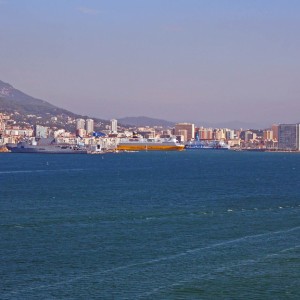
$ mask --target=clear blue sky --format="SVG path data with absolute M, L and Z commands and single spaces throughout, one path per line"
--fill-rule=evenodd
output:
M 177 121 L 209 121 L 213 122 L 237 120 L 262 124 L 300 121 L 300 0 L 292 0 L 125 0 L 0 0 L 0 79 L 9 83 L 33 96 L 44 99 L 56 105 L 80 113 L 102 118 L 113 118 L 143 115 Z

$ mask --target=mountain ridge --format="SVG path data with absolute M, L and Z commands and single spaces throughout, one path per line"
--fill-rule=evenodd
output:
M 124 124 L 138 127 L 147 126 L 155 126 L 170 127 L 174 127 L 176 123 L 182 123 L 180 122 L 176 122 L 159 119 L 144 116 L 141 116 L 137 117 L 129 117 L 119 118 L 118 121 Z M 189 121 L 185 121 L 189 123 L 194 123 L 197 127 L 200 126 L 211 128 L 220 128 L 241 129 L 239 128 L 248 129 L 254 129 L 267 128 L 267 126 L 261 126 L 261 128 L 258 124 L 254 123 L 239 121 L 227 121 L 215 123 L 203 121 L 202 122 L 198 122 L 187 120 Z
M 33 97 L 15 88 L 10 84 L 0 80 L 0 111 L 4 113 L 13 115 L 13 120 L 15 120 L 17 124 L 24 125 L 34 125 L 36 124 L 48 126 L 55 126 L 59 128 L 65 128 L 68 130 L 75 131 L 75 124 L 68 124 L 68 118 L 88 118 L 88 116 L 77 114 L 62 108 L 60 108 L 44 100 Z M 105 126 L 109 124 L 109 121 L 98 118 L 93 118 L 95 122 L 95 128 L 101 130 L 105 128 Z M 52 117 L 57 117 L 58 121 L 53 121 Z
M 15 88 L 8 83 L 4 82 L 0 80 L 0 99 L 3 101 L 0 103 L 0 107 L 7 112 L 12 113 L 16 110 L 15 109 L 21 110 L 21 112 L 32 114 L 35 112 L 41 115 L 45 113 L 49 114 L 53 114 L 53 116 L 57 114 L 57 112 L 65 113 L 69 115 L 80 116 L 79 114 L 76 114 L 65 109 L 57 107 L 50 103 L 44 100 L 33 97 Z M 47 109 L 47 112 L 43 111 Z
M 74 118 L 89 118 L 88 116 L 77 114 L 62 108 L 60 108 L 44 100 L 33 97 L 15 88 L 10 84 L 0 80 L 0 111 L 9 114 L 14 114 L 14 119 L 20 123 L 33 125 L 38 124 L 47 126 L 52 125 L 56 125 L 70 130 L 74 130 L 75 124 L 71 125 L 66 125 L 68 117 Z M 124 117 L 118 119 L 118 125 L 126 127 L 137 127 L 150 126 L 148 127 L 160 126 L 166 128 L 174 127 L 177 122 L 157 118 L 153 118 L 145 116 L 139 116 L 137 117 Z M 193 123 L 197 126 L 212 127 L 212 128 L 251 129 L 267 128 L 267 126 L 262 126 L 254 123 L 238 121 L 228 121 L 215 123 L 209 122 L 198 122 L 187 120 L 187 122 Z M 95 130 L 104 130 L 109 123 L 108 120 L 92 117 L 95 122 Z M 52 117 L 57 117 L 61 117 L 57 124 L 51 120 Z M 33 117 L 29 117 L 27 116 L 33 115 Z
M 119 122 L 126 125 L 129 125 L 138 127 L 147 126 L 151 127 L 156 126 L 167 127 L 171 127 L 175 126 L 175 122 L 173 122 L 161 119 L 148 117 L 146 116 L 138 116 L 136 117 L 129 117 L 119 118 L 118 121 Z

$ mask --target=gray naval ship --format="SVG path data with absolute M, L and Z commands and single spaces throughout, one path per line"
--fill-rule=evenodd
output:
M 22 141 L 16 144 L 6 144 L 7 149 L 13 153 L 35 153 L 56 154 L 87 154 L 87 150 L 85 147 L 78 144 L 66 144 L 58 143 L 55 139 L 51 138 L 38 138 L 40 139 L 26 140 Z

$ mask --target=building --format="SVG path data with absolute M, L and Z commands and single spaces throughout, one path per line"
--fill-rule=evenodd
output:
M 3 134 L 7 137 L 16 137 L 20 138 L 29 137 L 33 136 L 33 132 L 34 132 L 32 128 L 22 128 L 22 129 L 18 127 L 14 127 L 10 128 L 6 128 L 4 132 L 3 130 Z
M 111 122 L 111 132 L 113 133 L 117 133 L 117 120 L 116 119 L 112 119 Z
M 49 128 L 44 126 L 38 125 L 36 125 L 35 128 L 35 137 L 38 138 L 47 138 L 48 136 L 48 132 Z
M 1 113 L 0 114 L 0 132 L 3 132 L 5 130 L 6 126 L 6 121 L 9 120 L 9 116 L 5 115 Z
M 275 124 L 272 125 L 273 139 L 278 141 L 278 131 L 279 125 Z
M 93 133 L 94 131 L 94 120 L 92 119 L 87 119 L 86 122 L 86 132 L 88 135 Z
M 200 140 L 212 140 L 213 138 L 213 130 L 212 128 L 208 128 L 200 127 L 201 128 L 197 129 L 198 135 Z
M 175 126 L 175 135 L 182 135 L 184 129 L 187 133 L 186 136 L 186 141 L 187 141 L 191 140 L 195 138 L 195 125 L 191 123 L 177 123 Z M 181 130 L 181 134 L 180 132 Z
M 156 137 L 156 133 L 154 129 L 150 129 L 150 127 L 148 130 L 144 130 L 140 131 L 140 130 L 136 133 L 139 135 L 140 135 L 145 138 L 154 138 Z
M 86 130 L 82 128 L 78 129 L 76 131 L 76 136 L 82 138 L 84 138 L 86 135 Z
M 290 150 L 299 151 L 300 149 L 300 124 L 280 124 L 278 128 L 278 148 L 282 150 Z
M 83 129 L 85 129 L 85 120 L 83 119 L 76 119 L 76 130 Z
M 0 119 L 0 132 L 3 132 L 4 131 L 6 127 L 6 122 L 5 124 L 4 120 Z
M 188 141 L 188 133 L 186 129 L 181 129 L 183 130 L 178 130 L 178 134 L 176 134 L 176 136 L 180 136 L 180 142 L 184 142 Z
M 226 140 L 232 140 L 236 137 L 235 136 L 234 130 L 227 129 L 226 132 Z
M 225 140 L 226 138 L 226 130 L 224 129 L 215 129 L 214 132 L 214 139 L 217 140 Z
M 263 134 L 263 138 L 266 142 L 267 141 L 273 140 L 273 131 L 271 130 L 264 130 Z
M 255 139 L 255 138 L 254 134 L 255 135 L 252 131 L 246 130 L 244 134 L 244 140 L 245 142 Z

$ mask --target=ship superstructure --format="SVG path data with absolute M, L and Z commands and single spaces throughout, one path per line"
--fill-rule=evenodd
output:
M 57 143 L 56 139 L 50 138 L 41 138 L 39 139 L 35 139 L 29 140 L 31 139 L 24 140 L 16 144 L 7 144 L 6 146 L 11 152 L 16 153 L 34 153 L 57 154 L 87 154 L 87 149 L 77 144 L 65 144 Z
M 216 150 L 229 150 L 230 148 L 230 146 L 226 143 L 224 141 L 212 140 L 200 140 L 198 135 L 196 135 L 196 139 L 185 144 L 185 149 L 190 150 L 207 150 L 211 149 Z

